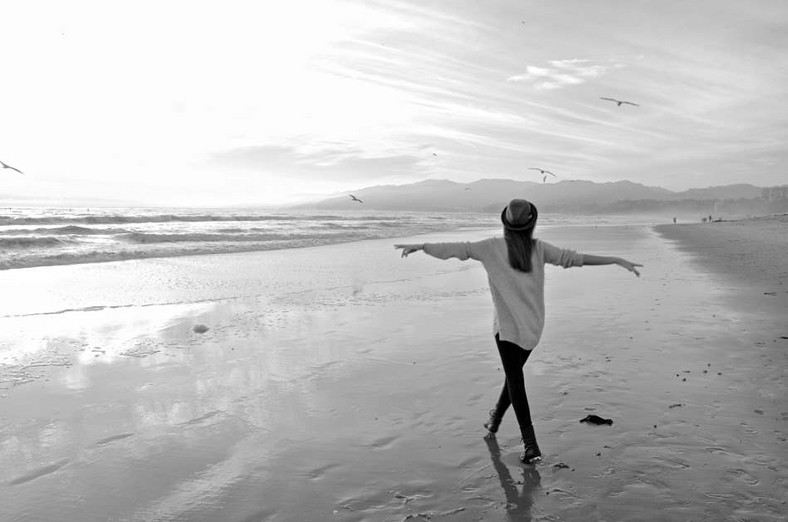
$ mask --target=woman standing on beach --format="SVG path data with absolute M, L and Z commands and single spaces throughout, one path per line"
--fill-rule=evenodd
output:
M 501 218 L 504 229 L 504 237 L 495 237 L 476 242 L 409 244 L 399 244 L 394 247 L 402 250 L 402 258 L 420 250 L 434 257 L 441 259 L 456 258 L 462 260 L 472 259 L 482 262 L 487 273 L 494 306 L 494 334 L 505 375 L 505 381 L 498 401 L 485 425 L 489 436 L 494 436 L 508 407 L 513 406 L 525 447 L 519 459 L 527 463 L 541 460 L 541 453 L 536 440 L 524 383 L 523 368 L 531 352 L 540 340 L 544 323 L 544 263 L 565 267 L 616 264 L 640 276 L 636 268 L 642 266 L 617 257 L 591 255 L 557 247 L 532 237 L 538 215 L 535 205 L 521 199 L 513 199 L 502 211 Z

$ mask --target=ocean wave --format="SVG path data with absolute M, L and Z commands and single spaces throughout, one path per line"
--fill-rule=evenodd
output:
M 93 225 L 130 224 L 184 222 L 192 223 L 201 222 L 255 222 L 278 221 L 378 221 L 382 220 L 403 223 L 411 222 L 414 218 L 407 216 L 385 216 L 373 215 L 351 216 L 327 215 L 293 215 L 281 214 L 259 215 L 232 215 L 210 214 L 193 215 L 189 214 L 159 214 L 157 215 L 111 215 L 77 216 L 16 217 L 0 216 L 0 226 L 47 225 Z
M 364 230 L 369 228 L 369 224 L 348 224 L 328 222 L 319 225 L 324 229 L 352 230 Z M 259 229 L 251 229 L 254 230 L 261 230 Z
M 358 238 L 345 237 L 340 239 L 323 236 L 286 240 L 280 240 L 265 242 L 228 242 L 216 244 L 206 243 L 160 248 L 133 248 L 110 250 L 95 250 L 75 252 L 54 251 L 12 258 L 0 258 L 0 270 L 15 269 L 48 266 L 135 260 L 139 259 L 162 258 L 169 258 L 200 255 L 240 253 L 320 246 L 353 240 Z M 159 247 L 165 246 L 159 243 Z
M 70 241 L 55 237 L 0 237 L 0 250 L 10 249 L 35 248 L 58 246 L 64 246 L 71 243 Z
M 269 215 L 213 215 L 209 214 L 197 215 L 160 214 L 156 215 L 108 215 L 78 216 L 15 217 L 0 217 L 0 226 L 74 224 L 97 224 L 101 225 L 114 224 L 166 223 L 171 222 L 221 222 L 244 221 L 266 221 L 300 219 L 296 217 Z
M 180 243 L 185 242 L 208 243 L 265 242 L 277 240 L 288 241 L 308 240 L 325 238 L 324 234 L 261 233 L 249 234 L 234 234 L 230 235 L 224 234 L 196 233 L 170 234 L 133 232 L 121 235 L 117 239 L 130 243 L 140 244 L 159 243 Z
M 36 235 L 40 236 L 47 235 L 110 235 L 114 234 L 127 233 L 128 230 L 117 228 L 97 228 L 83 227 L 75 225 L 68 225 L 59 227 L 41 227 L 33 229 L 8 229 L 2 230 L 1 234 L 10 236 L 15 235 Z
M 221 233 L 225 233 L 232 234 L 245 232 L 247 230 L 240 228 L 221 228 L 216 230 L 216 232 Z M 256 229 L 251 229 L 254 230 Z

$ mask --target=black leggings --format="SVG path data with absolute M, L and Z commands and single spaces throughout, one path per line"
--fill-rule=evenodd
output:
M 495 411 L 496 416 L 502 417 L 511 404 L 513 408 L 521 431 L 532 425 L 530 410 L 525 388 L 523 368 L 531 352 L 520 348 L 517 344 L 500 340 L 497 333 L 495 339 L 505 374 L 505 380 Z

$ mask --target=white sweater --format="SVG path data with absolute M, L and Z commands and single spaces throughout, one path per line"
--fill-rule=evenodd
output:
M 512 268 L 509 263 L 506 243 L 503 237 L 495 237 L 476 242 L 434 243 L 424 244 L 423 252 L 440 259 L 456 258 L 462 260 L 473 259 L 481 262 L 487 273 L 495 311 L 493 331 L 502 340 L 511 342 L 526 350 L 531 350 L 538 344 L 543 330 L 545 314 L 544 297 L 544 264 L 548 263 L 566 268 L 583 265 L 583 255 L 571 250 L 559 248 L 543 241 L 536 239 L 532 253 L 532 271 L 528 273 L 521 272 Z

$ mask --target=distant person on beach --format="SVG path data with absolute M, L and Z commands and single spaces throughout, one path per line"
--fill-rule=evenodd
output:
M 541 338 L 545 318 L 544 295 L 544 264 L 548 263 L 566 268 L 583 266 L 616 264 L 640 276 L 636 268 L 642 266 L 618 257 L 583 254 L 557 247 L 532 237 L 538 216 L 537 208 L 526 200 L 514 199 L 501 211 L 504 237 L 495 237 L 476 242 L 405 244 L 393 245 L 402 251 L 402 258 L 420 250 L 434 257 L 441 259 L 456 258 L 462 260 L 473 259 L 481 262 L 487 273 L 494 306 L 494 336 L 505 374 L 505 381 L 497 403 L 484 427 L 488 430 L 488 437 L 495 436 L 506 410 L 512 405 L 518 422 L 524 446 L 520 459 L 527 464 L 541 459 L 541 452 L 537 444 L 524 383 L 523 366 Z
M 676 224 L 677 220 L 677 219 L 674 215 L 673 220 L 673 224 Z

